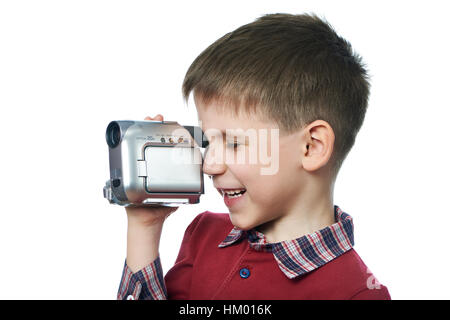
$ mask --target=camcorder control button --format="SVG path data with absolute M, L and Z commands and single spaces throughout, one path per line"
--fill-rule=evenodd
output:
M 112 182 L 114 188 L 115 186 L 115 188 L 119 187 L 121 183 L 120 179 L 113 179 Z

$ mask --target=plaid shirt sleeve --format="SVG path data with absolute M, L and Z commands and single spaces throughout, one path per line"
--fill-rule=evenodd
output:
M 162 265 L 161 267 L 160 256 L 158 256 L 153 262 L 135 273 L 132 273 L 125 261 L 124 268 L 117 296 L 118 300 L 167 300 L 167 292 L 163 276 Z
M 189 295 L 189 284 L 191 281 L 191 271 L 193 267 L 192 259 L 195 255 L 195 249 L 192 248 L 191 241 L 191 236 L 204 213 L 204 212 L 197 215 L 187 228 L 184 235 L 178 256 L 175 262 L 175 266 L 167 273 L 166 278 L 163 277 L 163 273 L 159 255 L 154 261 L 142 269 L 133 274 L 125 262 L 123 272 L 117 296 L 118 300 L 128 299 L 133 300 L 137 299 L 142 300 L 146 299 L 151 300 L 188 299 Z M 182 290 L 174 289 L 174 284 L 178 288 L 183 288 Z M 170 297 L 168 296 L 167 287 L 169 287 Z

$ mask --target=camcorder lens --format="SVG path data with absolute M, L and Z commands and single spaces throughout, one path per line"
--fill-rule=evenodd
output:
M 108 144 L 110 148 L 114 148 L 118 146 L 120 142 L 121 138 L 121 134 L 120 127 L 117 122 L 112 122 L 108 125 L 106 135 L 107 144 Z

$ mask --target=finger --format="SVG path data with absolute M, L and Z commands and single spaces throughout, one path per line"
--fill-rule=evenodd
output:
M 163 121 L 163 116 L 160 114 L 157 115 L 153 118 L 149 116 L 148 116 L 143 120 L 152 120 L 159 121 Z

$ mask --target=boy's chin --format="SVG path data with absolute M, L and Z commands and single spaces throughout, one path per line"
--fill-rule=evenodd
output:
M 234 214 L 230 212 L 230 219 L 233 226 L 241 230 L 247 231 L 248 230 L 252 229 L 258 225 L 259 224 L 255 221 L 252 221 L 248 219 L 246 219 L 238 214 Z

